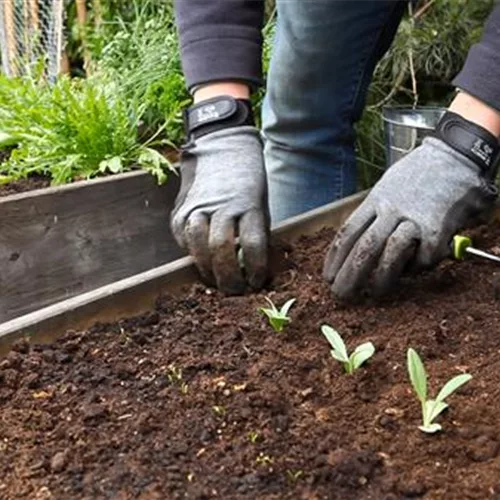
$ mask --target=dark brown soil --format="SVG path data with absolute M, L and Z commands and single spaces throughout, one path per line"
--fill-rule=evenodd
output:
M 34 176 L 27 179 L 18 180 L 4 185 L 0 184 L 0 197 L 5 196 L 11 195 L 23 192 L 31 191 L 47 187 L 50 185 L 50 179 L 40 176 Z
M 279 305 L 293 296 L 298 299 L 291 311 L 293 321 L 282 334 L 274 333 L 255 309 L 264 304 L 264 293 L 246 297 L 226 298 L 197 284 L 180 297 L 162 297 L 155 311 L 138 318 L 97 326 L 88 332 L 69 333 L 53 346 L 32 346 L 20 342 L 0 366 L 0 498 L 58 499 L 290 499 L 387 500 L 422 498 L 435 500 L 500 499 L 500 314 L 495 295 L 495 281 L 500 269 L 484 261 L 448 262 L 430 274 L 406 280 L 396 295 L 380 305 L 368 304 L 345 308 L 336 305 L 320 276 L 323 256 L 332 234 L 326 231 L 285 252 L 283 267 L 267 294 Z M 444 431 L 429 437 L 418 430 L 420 410 L 409 384 L 406 369 L 406 352 L 409 345 L 420 352 L 428 369 L 432 393 L 453 375 L 467 371 L 475 378 L 449 399 L 450 407 L 439 419 Z M 369 339 L 378 349 L 373 359 L 351 377 L 332 359 L 319 327 L 326 322 L 341 331 L 350 348 Z M 500 244 L 500 227 L 476 235 L 478 246 L 487 249 Z

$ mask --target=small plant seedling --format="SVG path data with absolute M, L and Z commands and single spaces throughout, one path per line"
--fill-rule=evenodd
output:
M 185 395 L 188 393 L 189 388 L 187 383 L 183 380 L 182 373 L 182 369 L 172 364 L 168 366 L 167 378 L 170 384 L 174 385 L 178 385 L 182 394 Z
M 262 452 L 261 451 L 255 460 L 255 461 L 257 465 L 271 465 L 273 462 L 274 461 L 272 457 Z
M 414 390 L 421 403 L 423 424 L 418 428 L 422 431 L 428 433 L 434 433 L 441 430 L 442 426 L 433 421 L 449 406 L 444 400 L 473 377 L 469 374 L 463 374 L 456 376 L 447 382 L 442 388 L 435 399 L 427 399 L 427 375 L 422 361 L 415 349 L 409 348 L 407 354 L 408 373 Z
M 323 325 L 320 329 L 332 347 L 331 353 L 332 357 L 342 363 L 346 372 L 351 375 L 354 372 L 375 353 L 375 346 L 370 342 L 364 343 L 355 348 L 354 352 L 349 356 L 344 342 L 339 333 L 331 327 L 327 325 Z
M 303 470 L 295 470 L 287 469 L 287 471 L 286 472 L 289 479 L 292 483 L 295 483 L 303 476 L 304 472 Z
M 252 444 L 256 444 L 260 437 L 259 433 L 255 431 L 251 431 L 248 436 L 249 440 Z
M 182 374 L 182 368 L 178 368 L 174 365 L 172 364 L 168 366 L 168 368 L 167 377 L 170 383 L 173 384 L 179 383 L 183 381 Z
M 295 298 L 288 300 L 279 310 L 275 305 L 268 297 L 264 297 L 269 304 L 271 308 L 259 308 L 258 311 L 264 314 L 268 317 L 269 322 L 273 329 L 277 332 L 281 332 L 285 326 L 291 321 L 291 318 L 287 315 L 291 307 L 296 300 Z
M 226 409 L 224 406 L 220 406 L 216 405 L 217 406 L 213 406 L 212 409 L 215 414 L 219 416 L 224 416 L 226 413 Z

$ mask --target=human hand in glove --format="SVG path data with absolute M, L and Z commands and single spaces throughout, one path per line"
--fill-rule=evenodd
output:
M 179 245 L 189 251 L 204 281 L 229 294 L 239 294 L 244 292 L 248 285 L 255 289 L 262 287 L 267 277 L 269 218 L 266 177 L 264 167 L 263 148 L 259 133 L 253 122 L 250 106 L 247 101 L 224 96 L 207 100 L 195 105 L 189 109 L 186 116 L 188 141 L 181 154 L 181 186 L 171 218 L 172 231 Z M 239 264 L 236 242 L 237 236 L 242 250 L 243 268 Z
M 476 216 L 491 207 L 497 196 L 497 190 L 493 183 L 496 159 L 498 155 L 498 140 L 485 129 L 453 113 L 447 112 L 441 120 L 434 137 L 425 139 L 424 143 L 388 169 L 361 205 L 348 219 L 336 235 L 325 259 L 323 274 L 337 298 L 351 300 L 371 281 L 371 288 L 375 295 L 379 295 L 389 290 L 408 266 L 417 269 L 432 267 L 450 254 L 450 243 L 457 230 L 470 224 Z

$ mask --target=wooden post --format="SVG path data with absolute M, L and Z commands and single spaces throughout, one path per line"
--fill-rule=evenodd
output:
M 71 67 L 69 58 L 66 50 L 64 50 L 61 57 L 61 74 L 70 74 L 71 72 Z
M 84 69 L 86 73 L 89 71 L 91 60 L 90 52 L 89 52 L 87 44 L 86 30 L 87 20 L 87 15 L 86 0 L 76 0 L 77 22 L 80 34 L 82 46 L 84 62 Z
M 56 17 L 56 25 L 57 41 L 56 45 L 57 49 L 57 53 L 60 59 L 63 52 L 63 36 L 64 8 L 64 4 L 63 0 L 57 0 L 57 9 L 54 14 Z M 59 70 L 60 68 L 60 61 L 59 63 Z
M 41 41 L 39 9 L 39 5 L 38 0 L 24 0 L 24 6 L 27 11 L 27 22 L 25 25 L 25 32 L 29 38 L 29 47 L 27 61 L 35 64 L 41 52 Z
M 93 8 L 94 16 L 94 20 L 96 31 L 99 31 L 102 25 L 103 21 L 103 10 L 101 0 L 93 0 L 92 6 Z
M 29 0 L 29 8 L 30 30 L 30 35 L 32 38 L 33 44 L 36 48 L 37 53 L 40 42 L 40 28 L 39 7 L 38 0 Z
M 30 0 L 23 0 L 22 8 L 23 10 L 23 20 L 22 31 L 23 35 L 22 60 L 22 64 L 28 66 L 34 61 L 33 54 L 34 40 L 31 25 L 31 9 Z
M 4 6 L 4 16 L 5 38 L 7 49 L 7 65 L 9 73 L 9 76 L 18 76 L 17 45 L 15 27 L 15 9 L 14 0 L 3 0 Z

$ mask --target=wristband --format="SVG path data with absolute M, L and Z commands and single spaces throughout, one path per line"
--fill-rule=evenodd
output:
M 219 96 L 196 104 L 185 110 L 184 115 L 184 120 L 185 132 L 188 142 L 213 132 L 232 127 L 248 125 L 249 126 L 255 126 L 251 105 L 250 101 L 245 99 L 236 99 L 230 96 Z
M 455 113 L 447 111 L 443 116 L 436 127 L 435 136 L 472 161 L 480 168 L 483 175 L 489 179 L 493 179 L 496 175 L 498 162 L 500 151 L 500 145 L 498 139 L 486 129 L 466 119 Z

